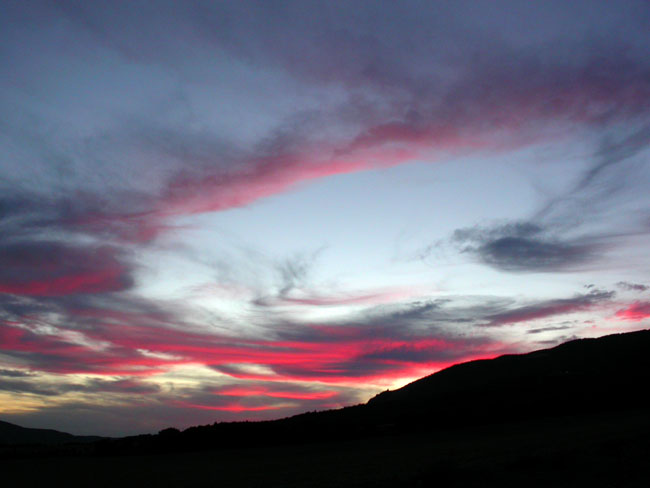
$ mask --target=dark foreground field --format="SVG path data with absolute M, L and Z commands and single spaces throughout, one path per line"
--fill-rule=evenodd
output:
M 65 456 L 23 459 L 5 459 L 0 462 L 4 486 L 173 487 L 195 486 L 216 487 L 305 487 L 436 486 L 483 487 L 487 486 L 540 487 L 588 486 L 607 487 L 650 487 L 650 416 L 647 412 L 635 411 L 576 417 L 563 417 L 533 422 L 494 425 L 450 431 L 436 435 L 381 436 L 348 441 L 251 448 L 227 449 L 194 453 L 115 456 Z

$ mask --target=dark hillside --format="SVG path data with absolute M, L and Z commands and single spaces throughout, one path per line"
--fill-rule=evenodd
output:
M 605 411 L 648 407 L 645 390 L 650 378 L 650 330 L 613 335 L 593 339 L 575 340 L 553 348 L 520 355 L 508 355 L 490 360 L 480 360 L 456 365 L 412 383 L 398 390 L 381 393 L 367 403 L 374 415 L 394 423 L 422 423 L 430 425 L 442 425 L 522 419 L 531 417 L 591 413 Z
M 27 428 L 6 422 L 0 420 L 0 446 L 25 445 L 59 445 L 69 443 L 85 443 L 97 441 L 102 437 L 94 436 L 76 436 L 71 434 L 48 429 L 41 429 Z

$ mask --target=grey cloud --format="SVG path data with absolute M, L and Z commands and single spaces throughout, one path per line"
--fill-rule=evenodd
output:
M 103 392 L 120 393 L 138 395 L 147 395 L 159 393 L 162 389 L 158 384 L 147 383 L 128 378 L 130 379 L 105 380 L 97 379 L 92 379 L 81 385 L 72 387 L 71 391 L 92 392 Z
M 579 225 L 584 225 L 585 221 L 600 218 L 615 218 L 617 198 L 636 192 L 642 194 L 648 183 L 643 171 L 638 171 L 644 162 L 638 158 L 650 147 L 650 125 L 646 122 L 639 125 L 633 123 L 631 128 L 603 134 L 598 148 L 593 155 L 591 164 L 574 186 L 561 195 L 550 200 L 532 217 L 534 221 L 546 222 L 551 225 L 569 227 Z
M 256 306 L 263 307 L 271 307 L 280 303 L 291 301 L 291 293 L 296 290 L 307 290 L 313 285 L 310 281 L 310 277 L 319 257 L 325 251 L 325 245 L 313 251 L 297 253 L 278 262 L 272 263 L 272 270 L 276 283 L 275 288 L 277 289 L 273 293 L 261 294 L 253 299 L 251 303 Z
M 393 361 L 419 363 L 425 363 L 429 361 L 449 362 L 460 361 L 470 353 L 475 350 L 479 350 L 480 346 L 484 346 L 487 342 L 485 338 L 468 338 L 458 343 L 456 348 L 447 348 L 434 345 L 426 347 L 420 347 L 416 344 L 410 345 L 406 344 L 393 347 L 387 347 L 377 351 L 360 356 L 358 361 Z
M 586 237 L 569 239 L 557 237 L 539 225 L 529 222 L 519 222 L 487 227 L 478 227 L 456 230 L 451 239 L 461 252 L 474 256 L 487 265 L 500 270 L 512 272 L 550 272 L 574 270 L 596 259 L 605 247 L 595 239 Z
M 104 393 L 102 392 L 136 395 L 150 395 L 159 393 L 161 389 L 158 385 L 149 383 L 149 384 L 132 379 L 121 379 L 113 380 L 91 379 L 82 383 L 60 382 L 54 384 L 48 381 L 43 381 L 36 375 L 29 380 L 0 380 L 0 390 L 18 393 L 27 393 L 46 396 L 58 396 L 73 392 L 86 393 Z
M 46 385 L 35 384 L 33 381 L 11 380 L 4 380 L 0 379 L 0 391 L 5 391 L 13 393 L 24 393 L 47 396 L 55 396 L 61 393 L 55 389 L 51 388 Z
M 625 290 L 629 291 L 633 291 L 642 292 L 647 291 L 650 287 L 647 285 L 622 281 L 617 283 L 617 286 Z
M 62 242 L 35 239 L 30 241 L 0 242 L 0 292 L 31 295 L 51 295 L 79 293 L 94 293 L 128 289 L 133 283 L 130 270 L 125 264 L 118 249 L 107 246 L 81 246 Z
M 278 293 L 280 297 L 285 297 L 296 287 L 304 286 L 309 275 L 310 271 L 319 255 L 323 252 L 324 248 L 321 248 L 308 254 L 300 254 L 286 260 L 277 265 L 277 269 L 281 280 Z
M 34 373 L 28 371 L 13 369 L 0 369 L 0 377 L 6 377 L 21 378 L 34 376 Z
M 587 294 L 579 294 L 567 299 L 559 299 L 542 301 L 528 305 L 517 307 L 484 317 L 488 321 L 483 324 L 489 326 L 498 326 L 507 325 L 572 313 L 590 309 L 596 306 L 608 303 L 615 297 L 615 292 L 611 291 L 605 291 L 595 290 Z
M 528 334 L 538 334 L 548 332 L 554 332 L 554 331 L 570 329 L 571 327 L 572 326 L 565 325 L 561 325 L 559 326 L 543 327 L 541 328 L 531 329 L 526 332 Z

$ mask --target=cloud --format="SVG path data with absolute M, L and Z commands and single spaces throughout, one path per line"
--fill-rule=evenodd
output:
M 650 146 L 650 124 L 647 121 L 601 134 L 599 146 L 592 156 L 590 165 L 574 185 L 562 194 L 550 200 L 536 213 L 532 219 L 567 227 L 583 224 L 587 218 L 614 218 L 612 211 L 617 199 L 632 192 L 641 192 L 647 183 L 644 172 L 639 170 L 639 159 Z
M 402 299 L 406 299 L 418 294 L 417 290 L 409 288 L 394 288 L 392 289 L 384 289 L 373 292 L 365 292 L 338 294 L 326 294 L 320 293 L 302 294 L 299 296 L 286 297 L 281 300 L 274 301 L 271 305 L 284 305 L 311 306 L 321 307 L 334 306 L 361 305 L 374 305 L 394 302 Z M 270 304 L 267 300 L 265 303 Z
M 27 393 L 49 397 L 65 395 L 71 393 L 84 393 L 88 394 L 105 393 L 115 393 L 127 395 L 152 395 L 160 392 L 160 387 L 152 383 L 147 384 L 131 378 L 106 380 L 98 378 L 92 378 L 76 382 L 72 382 L 65 379 L 53 382 L 51 378 L 43 378 L 36 374 L 31 374 L 29 380 L 0 380 L 0 390 L 17 393 Z
M 650 302 L 637 301 L 625 308 L 621 309 L 616 312 L 616 317 L 622 320 L 637 321 L 646 320 L 644 319 L 650 318 Z
M 629 291 L 633 291 L 642 292 L 647 291 L 650 287 L 646 285 L 642 284 L 626 282 L 622 281 L 617 283 L 617 286 L 625 290 Z
M 53 396 L 58 395 L 58 392 L 46 386 L 41 386 L 30 381 L 10 380 L 0 379 L 0 391 L 4 391 L 14 393 L 26 393 L 47 396 Z
M 258 396 L 294 400 L 319 400 L 330 399 L 341 394 L 335 390 L 323 390 L 312 387 L 305 387 L 293 385 L 266 384 L 257 383 L 259 384 L 248 384 L 244 387 L 240 386 L 228 387 L 224 387 L 214 390 L 215 394 L 223 396 L 242 397 Z
M 601 144 L 593 155 L 589 166 L 571 187 L 558 196 L 551 198 L 528 219 L 459 229 L 454 232 L 449 241 L 462 252 L 475 257 L 484 264 L 501 271 L 512 272 L 564 272 L 581 270 L 603 258 L 607 250 L 628 237 L 648 234 L 648 226 L 636 219 L 627 218 L 626 207 L 635 196 L 643 204 L 642 197 L 648 182 L 646 173 L 639 168 L 644 164 L 643 154 L 650 146 L 650 124 L 633 124 L 625 129 L 618 128 L 608 135 L 601 135 Z M 421 252 L 422 257 L 428 257 L 435 246 L 431 245 Z
M 21 378 L 34 376 L 34 373 L 27 371 L 16 369 L 0 369 L 0 376 L 4 377 L 8 377 Z
M 511 272 L 551 272 L 576 270 L 598 257 L 604 246 L 596 240 L 591 238 L 561 239 L 539 225 L 531 222 L 519 222 L 497 225 L 490 227 L 476 227 L 455 230 L 451 241 L 464 253 L 475 256 L 483 263 L 499 270 Z
M 570 329 L 571 327 L 567 325 L 562 325 L 558 326 L 544 327 L 535 329 L 531 329 L 527 331 L 527 334 L 538 334 L 548 332 L 554 332 L 559 330 L 563 330 Z
M 25 242 L 0 242 L 0 293 L 34 296 L 53 296 L 80 293 L 100 293 L 117 291 L 130 288 L 133 283 L 130 270 L 121 258 L 120 250 L 107 246 L 78 246 L 63 242 L 34 240 Z
M 545 318 L 588 310 L 608 304 L 615 297 L 615 292 L 595 290 L 587 294 L 579 294 L 567 299 L 562 299 L 548 300 L 503 311 L 486 317 L 489 321 L 484 325 L 489 326 L 497 326 L 508 325 L 536 320 Z
M 263 412 L 269 410 L 277 417 L 290 412 L 310 410 L 319 410 L 347 405 L 358 402 L 358 393 L 353 389 L 337 386 L 305 386 L 282 382 L 247 381 L 242 384 L 224 386 L 213 389 L 203 388 L 198 391 L 188 393 L 183 400 L 176 402 L 178 406 L 183 408 L 240 413 Z
M 320 254 L 323 252 L 324 248 L 320 248 L 308 254 L 297 255 L 292 258 L 287 259 L 277 265 L 276 268 L 280 278 L 280 282 L 278 294 L 279 297 L 286 297 L 290 292 L 296 288 L 303 287 L 306 285 L 309 274 Z

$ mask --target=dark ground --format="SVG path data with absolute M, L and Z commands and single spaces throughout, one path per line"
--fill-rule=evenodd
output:
M 378 436 L 364 439 L 267 447 L 229 449 L 191 453 L 108 456 L 89 455 L 77 456 L 72 455 L 0 460 L 4 486 L 175 487 L 195 486 L 206 487 L 415 487 L 420 486 L 499 487 L 650 487 L 650 411 L 634 411 L 575 417 L 562 417 L 523 423 L 498 424 L 431 434 Z

